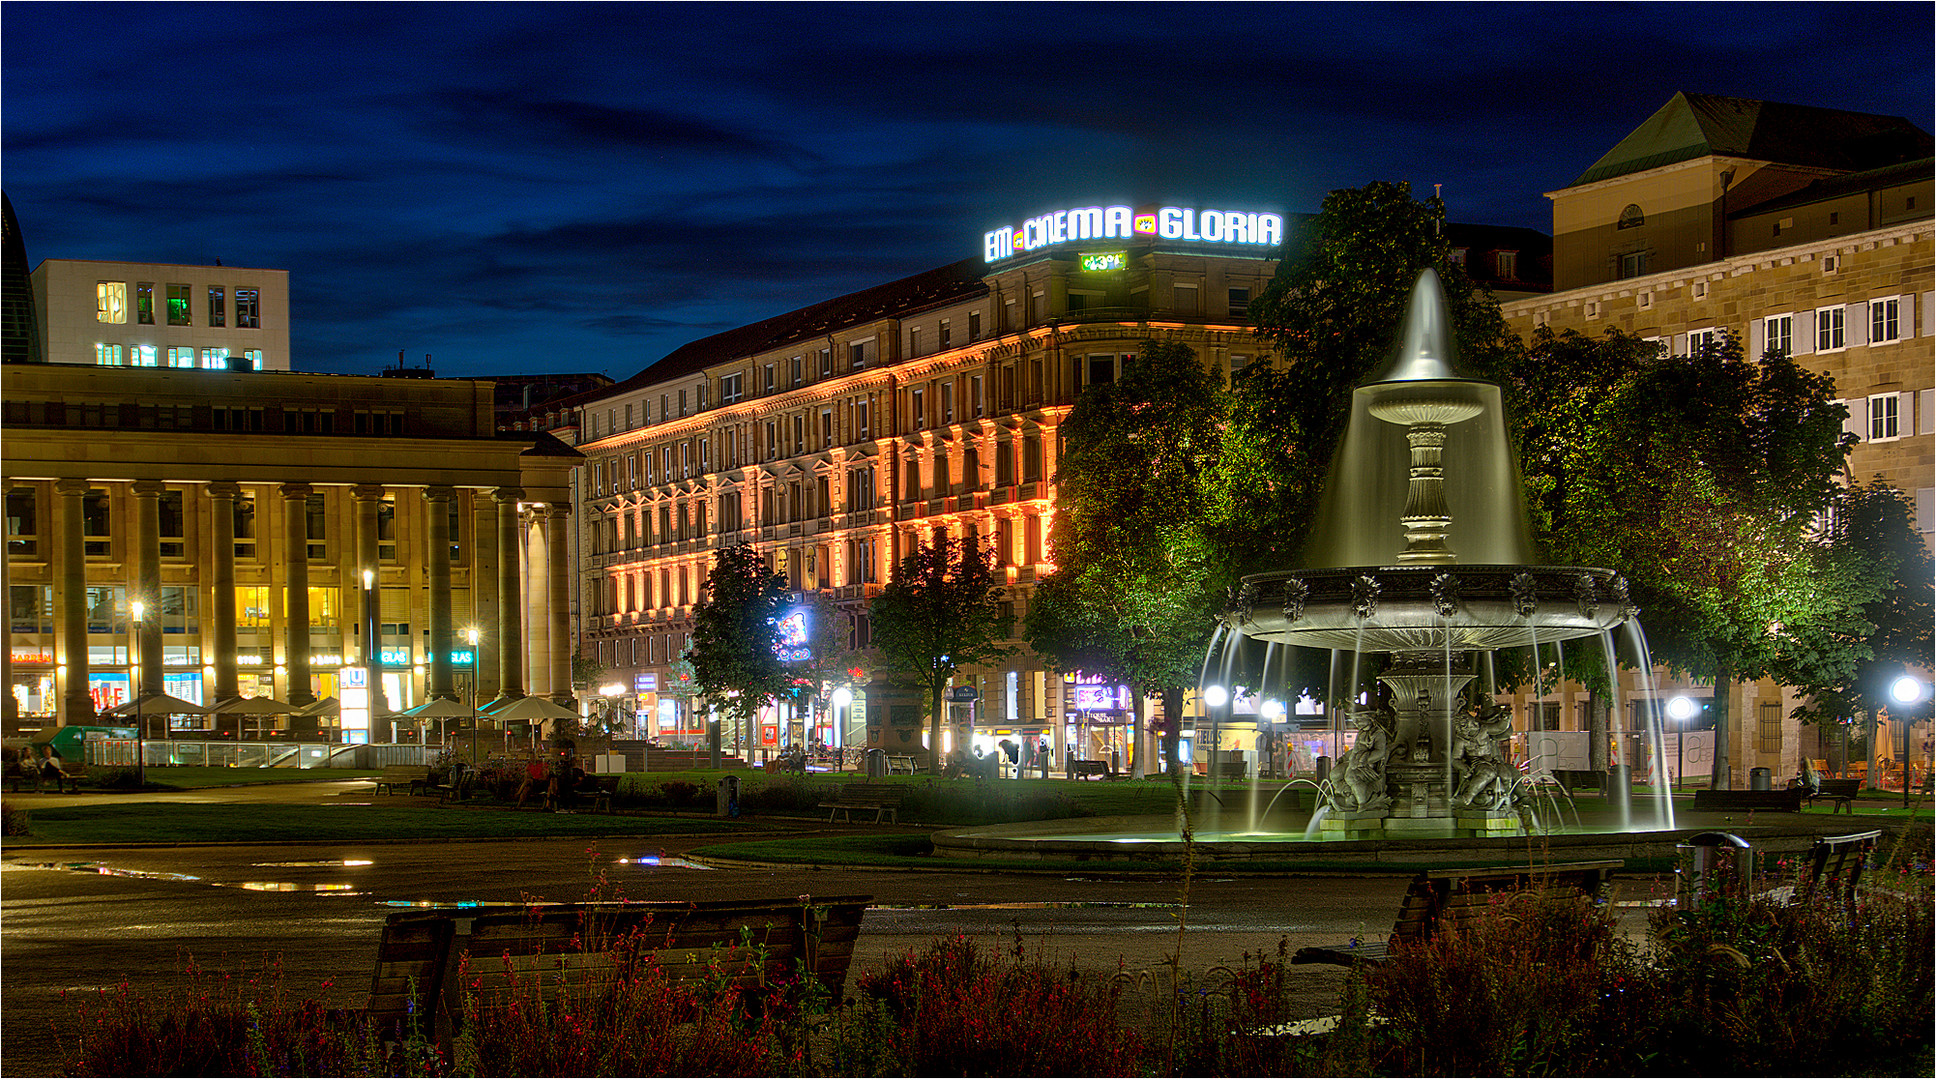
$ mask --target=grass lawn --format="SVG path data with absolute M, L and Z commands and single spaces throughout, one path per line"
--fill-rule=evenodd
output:
M 313 782 L 377 776 L 381 769 L 325 768 L 308 769 L 247 767 L 149 766 L 146 770 L 146 780 L 151 787 L 195 789 L 242 784 Z
M 31 812 L 29 836 L 7 838 L 7 846 L 38 844 L 205 843 L 298 840 L 309 842 L 474 838 L 497 839 L 568 836 L 640 836 L 708 834 L 734 835 L 760 831 L 761 825 L 708 819 L 579 814 L 524 813 L 439 807 L 307 806 L 269 804 L 219 805 L 143 803 L 135 813 L 126 806 L 83 806 L 37 807 Z

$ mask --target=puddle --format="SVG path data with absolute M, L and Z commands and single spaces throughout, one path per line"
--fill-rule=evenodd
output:
M 306 883 L 259 881 L 231 882 L 210 880 L 194 875 L 169 872 L 135 870 L 88 862 L 25 864 L 28 869 L 64 870 L 74 872 L 154 881 L 196 883 L 218 888 L 233 888 L 261 892 L 307 892 L 341 896 L 364 896 L 351 883 Z M 368 861 L 341 860 L 324 862 L 255 865 L 314 866 L 334 867 L 368 865 Z
M 1037 902 L 1011 902 L 976 904 L 895 904 L 869 905 L 869 911 L 949 911 L 1086 909 L 1095 910 L 1175 910 L 1179 905 L 1169 902 L 1062 901 L 1041 901 Z
M 620 865 L 631 865 L 652 868 L 670 868 L 704 870 L 712 870 L 709 866 L 681 857 L 656 855 L 633 858 L 619 858 L 614 861 Z
M 237 887 L 248 891 L 267 892 L 306 892 L 333 893 L 345 895 L 363 895 L 352 891 L 354 886 L 348 883 L 301 883 L 253 881 L 249 882 L 227 883 L 211 882 L 210 884 L 220 887 Z
M 363 859 L 347 859 L 341 860 L 296 861 L 255 863 L 250 865 L 262 868 L 327 868 L 360 867 L 373 865 L 373 860 Z

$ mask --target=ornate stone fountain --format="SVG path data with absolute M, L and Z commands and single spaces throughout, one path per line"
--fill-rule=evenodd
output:
M 1476 654 L 1601 634 L 1635 615 L 1623 578 L 1606 569 L 1533 565 L 1518 472 L 1511 455 L 1497 385 L 1457 376 L 1445 299 L 1436 275 L 1428 269 L 1415 286 L 1396 356 L 1381 377 L 1354 390 L 1351 418 L 1316 518 L 1304 568 L 1247 576 L 1224 620 L 1233 635 L 1290 645 L 1390 656 L 1376 699 L 1348 713 L 1359 734 L 1322 788 L 1320 828 L 1331 836 L 1487 835 L 1521 830 L 1522 790 L 1515 768 L 1500 753 L 1511 719 L 1485 693 L 1471 692 Z

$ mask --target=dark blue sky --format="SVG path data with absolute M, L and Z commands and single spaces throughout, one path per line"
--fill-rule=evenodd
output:
M 1406 5 L 575 5 L 9 4 L 0 10 L 0 160 L 32 262 L 54 257 L 265 266 L 291 271 L 294 366 L 309 371 L 375 372 L 403 351 L 447 375 L 593 370 L 621 378 L 704 335 L 979 253 L 982 232 L 1054 208 L 1117 201 L 1296 212 L 1315 210 L 1326 191 L 1382 179 L 1441 185 L 1456 220 L 1551 228 L 1545 193 L 1567 183 L 1680 89 L 1900 115 L 1933 128 L 1932 4 Z

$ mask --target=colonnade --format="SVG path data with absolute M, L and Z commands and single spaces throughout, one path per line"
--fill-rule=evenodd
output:
M 165 683 L 163 623 L 156 603 L 163 586 L 159 501 L 170 488 L 180 490 L 189 506 L 198 495 L 207 501 L 209 531 L 190 563 L 193 587 L 206 601 L 198 612 L 206 704 L 238 695 L 236 509 L 242 487 L 232 480 L 185 484 L 138 479 L 127 485 L 133 506 L 120 561 L 89 563 L 83 505 L 89 492 L 115 486 L 114 482 L 70 478 L 54 481 L 55 508 L 48 582 L 53 586 L 56 690 L 59 724 L 88 723 L 95 715 L 90 689 L 88 586 L 126 586 L 130 600 L 145 600 L 151 613 L 134 629 L 129 648 L 138 674 L 137 696 L 162 694 Z M 342 642 L 312 641 L 309 499 L 323 486 L 289 481 L 272 489 L 281 502 L 282 552 L 260 551 L 271 595 L 286 597 L 281 640 L 273 650 L 276 695 L 296 706 L 312 704 L 315 647 L 345 657 L 379 646 L 348 631 L 375 600 L 366 590 L 401 584 L 428 592 L 425 626 L 412 625 L 411 644 L 423 647 L 424 697 L 458 697 L 451 652 L 458 642 L 452 608 L 451 512 L 460 489 L 445 485 L 411 488 L 364 484 L 348 486 L 350 550 L 314 564 L 345 596 Z M 478 702 L 537 694 L 572 703 L 571 672 L 569 506 L 526 502 L 520 487 L 474 488 L 469 590 L 472 624 L 480 631 L 476 666 Z M 386 496 L 415 490 L 423 500 L 421 572 L 413 571 L 413 559 L 379 559 L 379 512 Z M 33 569 L 9 565 L 12 584 L 36 581 Z

